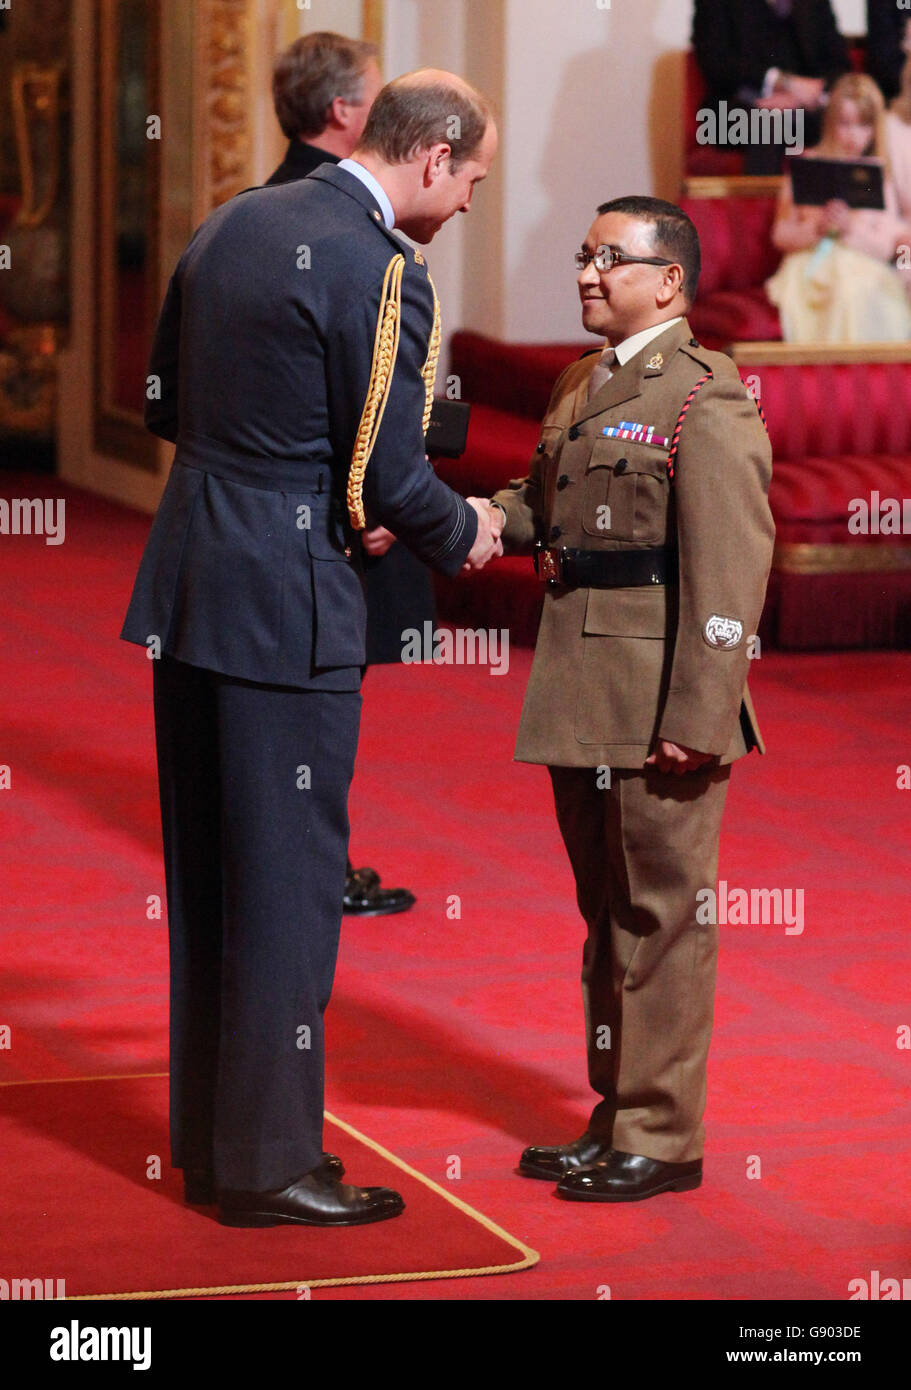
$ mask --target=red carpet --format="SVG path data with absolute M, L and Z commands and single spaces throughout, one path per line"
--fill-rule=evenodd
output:
M 5 1088 L 2 1126 L 6 1173 L 4 1268 L 65 1280 L 66 1298 L 196 1297 L 219 1293 L 291 1291 L 296 1298 L 325 1285 L 495 1272 L 522 1267 L 536 1258 L 452 1202 L 453 1198 L 377 1152 L 337 1122 L 326 1123 L 326 1145 L 345 1152 L 348 1178 L 355 1182 L 368 1170 L 371 1182 L 396 1187 L 405 1199 L 406 1211 L 396 1221 L 331 1232 L 285 1227 L 262 1230 L 236 1230 L 220 1226 L 212 1209 L 184 1206 L 181 1177 L 167 1166 L 167 1077 L 135 1077 L 13 1085 Z M 160 1177 L 152 1161 L 161 1156 Z
M 850 1280 L 911 1276 L 911 1177 L 907 1166 L 909 1052 L 897 1045 L 910 1017 L 908 985 L 909 792 L 897 788 L 897 767 L 911 761 L 907 653 L 762 657 L 751 684 L 770 753 L 735 767 L 722 845 L 721 874 L 732 887 L 804 889 L 805 931 L 788 936 L 782 926 L 724 926 L 709 1086 L 707 1173 L 701 1190 L 620 1208 L 564 1203 L 511 1171 L 524 1143 L 561 1141 L 580 1133 L 588 1112 L 578 980 L 582 934 L 544 770 L 510 763 L 529 654 L 514 649 L 506 677 L 475 667 L 376 668 L 367 675 L 360 762 L 352 802 L 352 857 L 417 892 L 417 908 L 398 917 L 346 923 L 329 1026 L 328 1108 L 542 1254 L 534 1269 L 501 1276 L 316 1290 L 324 1298 L 596 1299 L 606 1284 L 614 1299 L 848 1299 Z M 2 1017 L 12 1041 L 0 1054 L 0 1081 L 162 1071 L 166 1064 L 166 943 L 163 922 L 146 918 L 149 895 L 163 895 L 147 659 L 116 637 L 149 520 L 47 480 L 4 476 L 3 496 L 67 495 L 67 542 L 55 548 L 28 537 L 0 538 L 3 593 L 0 764 L 11 767 L 11 789 L 0 791 L 4 852 Z M 162 1113 L 145 1098 L 121 1107 L 123 1143 L 59 1115 L 49 1130 L 37 1101 L 23 1132 L 60 1133 L 59 1180 L 79 1164 L 117 1194 L 119 1222 L 149 1197 L 141 1171 L 147 1152 L 165 1153 Z M 344 1142 L 339 1148 L 365 1182 L 386 1180 L 385 1165 Z M 18 1115 L 28 1093 L 52 1093 L 55 1108 L 78 1086 L 9 1087 Z M 100 1230 L 93 1287 L 104 1288 L 111 1232 Z M 177 1213 L 163 1186 L 152 1221 Z M 98 1224 L 88 1201 L 81 1236 L 85 1241 Z M 460 917 L 446 913 L 453 894 L 460 899 Z M 7 1158 L 0 1186 L 14 1176 Z

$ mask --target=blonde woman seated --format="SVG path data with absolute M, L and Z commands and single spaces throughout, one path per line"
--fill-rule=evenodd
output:
M 766 283 L 766 293 L 779 310 L 784 340 L 795 342 L 841 342 L 894 341 L 911 339 L 911 309 L 903 275 L 894 267 L 897 250 L 911 241 L 911 230 L 901 217 L 886 155 L 884 99 L 874 81 L 866 75 L 850 74 L 838 80 L 831 92 L 819 144 L 805 156 L 847 159 L 874 158 L 886 166 L 884 210 L 852 209 L 837 199 L 821 207 L 794 204 L 790 178 L 785 179 L 772 232 L 773 243 L 786 254 L 776 274 Z

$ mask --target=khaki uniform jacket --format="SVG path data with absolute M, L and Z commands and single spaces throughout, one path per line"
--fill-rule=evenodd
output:
M 771 472 L 771 447 L 762 421 L 730 358 L 696 345 L 685 319 L 654 339 L 587 400 L 589 378 L 600 357 L 594 352 L 567 367 L 555 384 L 529 474 L 495 494 L 507 514 L 503 537 L 506 553 L 531 553 L 538 538 L 550 546 L 612 551 L 668 546 L 678 551 L 679 583 L 610 589 L 548 586 L 515 749 L 516 760 L 560 766 L 641 767 L 659 737 L 713 755 L 726 764 L 763 744 L 747 689 L 748 655 L 762 609 L 773 549 L 774 526 L 767 498 Z M 609 437 L 603 431 L 624 421 L 645 425 L 669 441 L 691 388 L 709 371 L 713 374 L 695 396 L 682 427 L 673 483 L 667 473 L 668 446 Z

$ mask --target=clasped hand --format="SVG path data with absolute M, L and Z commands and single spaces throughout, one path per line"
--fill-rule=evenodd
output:
M 469 497 L 465 500 L 473 507 L 478 517 L 478 530 L 476 539 L 463 567 L 463 573 L 482 569 L 489 560 L 503 555 L 503 546 L 500 538 L 504 519 L 502 510 L 497 506 L 491 505 L 490 500 Z
M 492 558 L 504 555 L 500 537 L 503 524 L 503 512 L 499 507 L 491 505 L 489 499 L 467 498 L 467 502 L 473 507 L 478 517 L 478 530 L 475 542 L 463 567 L 463 573 L 479 570 Z M 378 526 L 361 532 L 362 543 L 367 553 L 376 557 L 386 554 L 396 540 L 395 535 L 385 527 Z

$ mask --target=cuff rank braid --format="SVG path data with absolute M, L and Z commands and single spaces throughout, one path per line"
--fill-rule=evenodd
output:
M 368 390 L 353 449 L 347 488 L 347 504 L 352 527 L 357 530 L 365 530 L 366 518 L 363 503 L 363 486 L 368 462 L 374 447 L 389 395 L 398 349 L 402 308 L 402 279 L 405 263 L 404 255 L 398 254 L 389 262 L 383 282 Z M 433 321 L 427 357 L 422 372 L 425 388 L 425 405 L 422 428 L 426 435 L 432 409 L 434 385 L 441 340 L 441 311 L 435 287 L 428 274 L 428 280 L 433 296 Z

